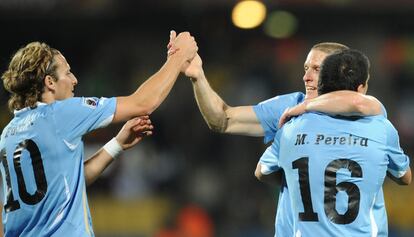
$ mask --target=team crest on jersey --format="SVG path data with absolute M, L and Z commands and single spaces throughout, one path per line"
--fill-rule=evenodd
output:
M 98 98 L 90 97 L 85 97 L 84 99 L 83 97 L 82 105 L 86 106 L 90 108 L 95 109 L 97 107 L 98 103 Z

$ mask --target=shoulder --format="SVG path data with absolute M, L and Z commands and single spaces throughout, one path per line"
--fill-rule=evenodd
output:
M 59 101 L 55 101 L 52 105 L 52 107 L 62 109 L 70 109 L 74 107 L 80 108 L 93 109 L 97 108 L 98 107 L 112 102 L 116 102 L 116 98 L 115 97 L 111 98 L 101 97 L 100 98 L 96 97 L 72 97 L 74 98 L 70 98 L 63 100 Z
M 294 93 L 285 94 L 276 96 L 266 100 L 259 103 L 259 105 L 264 104 L 272 103 L 277 102 L 283 102 L 291 104 L 296 104 L 301 103 L 304 99 L 305 95 L 301 92 L 292 92 Z

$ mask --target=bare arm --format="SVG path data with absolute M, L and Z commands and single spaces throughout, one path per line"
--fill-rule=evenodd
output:
M 231 134 L 235 134 L 253 136 L 263 136 L 264 132 L 262 126 L 257 118 L 252 106 L 244 106 L 232 107 L 227 105 L 210 86 L 205 78 L 193 82 L 193 87 L 196 100 L 201 113 L 202 113 L 203 117 L 210 129 L 216 132 Z
M 300 115 L 306 112 L 313 111 L 323 112 L 329 114 L 335 115 L 354 116 L 364 116 L 377 115 L 382 114 L 381 104 L 375 97 L 352 91 L 342 90 L 344 91 L 337 91 L 325 94 L 312 99 L 306 100 L 302 103 L 288 109 L 284 113 L 279 121 L 279 125 L 280 127 L 292 117 Z
M 174 42 L 181 48 L 174 55 L 170 56 L 160 70 L 143 83 L 134 93 L 128 96 L 118 97 L 117 100 L 117 106 L 114 118 L 112 122 L 124 121 L 133 117 L 138 116 L 151 114 L 164 100 L 171 90 L 180 72 L 181 67 L 185 64 L 185 62 L 192 59 L 195 55 L 198 49 L 195 40 L 187 31 L 177 36 Z
M 389 172 L 387 172 L 387 176 L 396 183 L 400 185 L 409 185 L 411 183 L 412 179 L 411 169 L 409 167 L 406 172 L 402 177 L 398 178 L 394 176 Z
M 375 97 L 352 91 L 343 90 L 329 93 L 319 96 L 313 99 L 309 100 L 306 106 L 306 111 L 317 111 L 335 115 L 353 116 L 355 115 L 360 116 L 364 116 L 377 115 L 382 114 L 381 104 Z
M 143 116 L 143 117 L 131 119 L 125 124 L 116 137 L 116 141 L 120 146 L 122 150 L 125 150 L 131 148 L 139 142 L 146 136 L 152 135 L 152 131 L 153 127 L 150 120 L 149 120 L 148 116 Z M 85 181 L 87 185 L 92 184 L 102 173 L 115 159 L 103 148 L 99 150 L 87 160 L 84 163 L 85 177 Z
M 197 104 L 204 119 L 211 130 L 222 133 L 231 134 L 235 134 L 251 136 L 264 136 L 264 131 L 254 111 L 252 106 L 244 106 L 232 107 L 226 104 L 223 100 L 211 87 L 204 74 L 202 67 L 202 62 L 200 57 L 197 54 L 189 66 L 189 67 L 184 70 L 185 75 L 191 78 L 195 97 Z

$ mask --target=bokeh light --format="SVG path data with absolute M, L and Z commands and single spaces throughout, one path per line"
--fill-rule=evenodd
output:
M 289 12 L 285 11 L 277 11 L 270 13 L 266 22 L 265 21 L 264 29 L 266 34 L 272 37 L 277 38 L 287 38 L 291 36 L 296 32 L 297 26 L 297 20 L 295 16 Z
M 262 23 L 266 16 L 266 7 L 262 2 L 250 0 L 246 0 L 248 1 L 242 1 L 235 5 L 232 12 L 232 20 L 235 26 L 240 27 L 238 28 L 249 29 L 254 28 L 258 26 Z

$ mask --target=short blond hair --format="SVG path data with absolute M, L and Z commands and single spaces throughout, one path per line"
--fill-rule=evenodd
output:
M 338 43 L 334 42 L 323 42 L 314 45 L 311 50 L 318 50 L 328 54 L 332 54 L 340 51 L 349 49 L 349 47 L 343 44 Z

